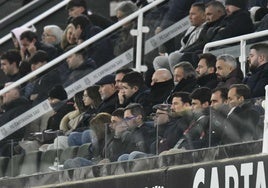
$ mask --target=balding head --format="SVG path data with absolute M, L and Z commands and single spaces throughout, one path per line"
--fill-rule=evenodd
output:
M 152 79 L 151 86 L 152 86 L 156 83 L 164 82 L 169 80 L 172 79 L 172 75 L 170 71 L 168 69 L 162 68 L 161 69 L 157 69 L 154 73 L 152 77 Z

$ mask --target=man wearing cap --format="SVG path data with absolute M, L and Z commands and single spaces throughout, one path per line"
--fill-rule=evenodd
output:
M 48 100 L 50 104 L 53 109 L 54 113 L 48 120 L 47 125 L 47 129 L 58 130 L 59 130 L 59 127 L 61 119 L 69 112 L 74 110 L 73 103 L 74 102 L 67 101 L 68 97 L 66 92 L 62 85 L 56 85 L 49 91 L 48 96 Z
M 248 0 L 226 0 L 225 5 L 227 15 L 223 20 L 219 26 L 217 34 L 213 37 L 212 41 L 220 40 L 224 39 L 238 36 L 254 32 L 254 26 L 250 17 L 250 13 L 247 9 Z
M 48 72 L 46 71 L 42 73 L 38 79 L 34 81 L 33 90 L 29 99 L 33 101 L 33 105 L 37 104 L 41 102 L 46 99 L 47 99 L 49 89 L 50 90 L 54 86 L 61 83 L 60 75 L 57 69 L 53 69 Z M 48 61 L 48 56 L 46 52 L 41 50 L 39 50 L 30 58 L 29 63 L 31 64 L 31 68 L 33 72 L 34 71 L 46 64 Z
M 97 82 L 94 84 L 100 86 L 99 88 L 99 92 L 101 96 L 102 102 L 98 108 L 97 111 L 98 113 L 102 112 L 106 112 L 111 114 L 117 107 L 118 101 L 118 96 L 117 91 L 115 85 L 115 75 L 111 74 L 107 75 L 102 78 Z
M 87 9 L 87 4 L 85 0 L 70 0 L 67 5 L 66 8 L 68 10 L 68 14 L 69 16 L 68 20 L 70 20 L 82 14 L 83 14 L 90 18 L 90 19 L 94 25 L 98 26 L 103 29 L 107 28 L 108 27 L 114 23 L 110 20 L 98 14 L 94 13 L 93 13 Z

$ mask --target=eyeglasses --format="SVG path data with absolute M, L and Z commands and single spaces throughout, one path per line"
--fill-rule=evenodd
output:
M 44 33 L 43 35 L 42 33 L 42 36 L 43 38 L 48 37 L 53 37 L 55 35 L 52 35 Z
M 130 116 L 132 117 L 128 117 L 124 118 L 124 121 L 129 121 L 136 118 L 138 116 Z

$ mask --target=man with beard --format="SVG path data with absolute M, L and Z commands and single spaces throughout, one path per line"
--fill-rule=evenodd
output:
M 210 53 L 206 53 L 201 55 L 200 56 L 199 61 L 197 66 L 196 71 L 198 75 L 197 81 L 198 85 L 202 86 L 203 87 L 207 87 L 211 89 L 214 89 L 217 85 L 217 76 L 215 72 L 216 68 L 215 66 L 216 64 L 216 56 Z
M 163 68 L 156 70 L 152 76 L 151 88 L 149 101 L 150 101 L 151 106 L 158 104 L 163 103 L 169 95 L 174 86 L 174 84 L 171 72 L 167 69 Z
M 228 54 L 224 54 L 217 57 L 216 66 L 216 74 L 220 81 L 217 87 L 224 87 L 228 88 L 231 86 L 229 85 L 240 83 L 242 82 L 243 76 L 242 72 L 240 68 L 237 64 L 236 59 L 232 56 Z
M 265 87 L 268 83 L 268 44 L 264 43 L 258 43 L 260 44 L 255 44 L 250 47 L 249 58 L 248 56 L 250 73 L 244 80 L 243 83 L 249 86 L 251 90 L 252 94 L 252 97 L 261 97 L 265 96 Z

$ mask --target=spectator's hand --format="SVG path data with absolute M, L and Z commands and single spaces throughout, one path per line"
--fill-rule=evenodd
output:
M 121 89 L 120 89 L 118 93 L 119 104 L 123 105 L 121 104 L 123 104 L 125 99 L 124 96 L 124 95 Z
M 31 42 L 28 48 L 27 49 L 28 51 L 31 55 L 32 56 L 37 50 L 34 42 Z
M 155 30 L 155 34 L 157 34 L 161 32 L 162 30 L 162 28 L 158 26 Z

